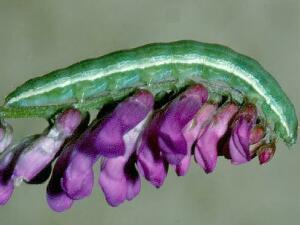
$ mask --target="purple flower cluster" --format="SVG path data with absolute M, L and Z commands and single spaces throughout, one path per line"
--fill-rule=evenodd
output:
M 222 155 L 230 160 L 232 164 L 236 165 L 248 162 L 257 155 L 261 164 L 268 162 L 273 157 L 275 150 L 275 144 L 265 139 L 265 126 L 259 121 L 255 105 L 246 103 L 241 107 L 235 103 L 228 100 L 221 104 L 208 100 L 208 90 L 203 86 L 199 84 L 190 87 L 170 102 L 159 109 L 154 108 L 154 97 L 147 91 L 141 90 L 118 104 L 113 110 L 98 118 L 89 125 L 87 116 L 74 109 L 67 110 L 56 117 L 54 124 L 41 135 L 28 137 L 16 145 L 10 145 L 12 133 L 11 127 L 2 121 L 0 128 L 0 150 L 5 152 L 1 155 L 0 168 L 0 205 L 4 205 L 11 197 L 14 187 L 22 181 L 30 183 L 41 183 L 50 176 L 52 163 L 57 156 L 47 188 L 47 203 L 54 210 L 60 212 L 70 208 L 74 202 L 90 195 L 94 184 L 94 178 L 93 165 L 101 158 L 101 169 L 98 181 L 108 203 L 112 206 L 117 206 L 127 200 L 131 200 L 139 194 L 141 187 L 141 176 L 158 188 L 162 186 L 167 175 L 169 166 L 174 169 L 178 176 L 184 176 L 188 171 L 192 157 L 206 173 L 212 173 L 216 167 L 218 156 Z
M 15 185 L 16 185 L 23 181 L 29 182 L 35 180 L 35 178 L 39 178 L 39 175 L 44 175 L 44 169 L 48 166 L 58 153 L 67 138 L 73 134 L 81 121 L 81 114 L 76 110 L 70 109 L 59 115 L 56 120 L 54 125 L 49 129 L 45 130 L 44 134 L 27 137 L 19 143 L 8 148 L 1 157 L 0 166 L 0 204 L 3 204 L 7 202 L 11 196 Z

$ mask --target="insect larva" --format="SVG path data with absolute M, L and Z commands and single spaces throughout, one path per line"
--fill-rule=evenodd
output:
M 54 71 L 44 76 L 31 79 L 7 96 L 4 106 L 0 109 L 2 117 L 47 117 L 62 108 L 73 106 L 82 110 L 87 110 L 97 108 L 109 102 L 123 98 L 137 88 L 144 88 L 156 95 L 163 91 L 167 92 L 177 90 L 187 85 L 192 81 L 198 83 L 204 83 L 211 92 L 216 92 L 221 95 L 228 94 L 235 100 L 239 100 L 244 96 L 262 110 L 269 124 L 274 124 L 274 131 L 288 144 L 295 143 L 297 135 L 297 119 L 293 105 L 274 78 L 254 60 L 221 45 L 202 43 L 194 41 L 178 41 L 176 42 L 151 44 L 129 50 L 115 52 L 98 58 L 83 61 L 66 68 Z

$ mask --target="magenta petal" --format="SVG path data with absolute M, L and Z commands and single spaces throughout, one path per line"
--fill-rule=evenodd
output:
M 68 137 L 72 135 L 78 127 L 82 121 L 82 117 L 81 112 L 75 109 L 69 109 L 58 115 L 55 125 L 62 135 Z
M 88 196 L 92 193 L 94 182 L 94 176 L 93 167 L 94 163 L 98 160 L 99 156 L 100 155 L 94 154 L 93 150 L 89 151 L 89 148 L 82 148 L 82 138 L 80 135 L 72 144 L 68 145 L 64 151 L 66 155 L 67 160 L 65 161 L 65 165 L 61 172 L 62 176 L 61 181 L 62 188 L 66 194 L 70 197 L 75 200 L 81 199 Z M 88 134 L 89 130 L 87 130 L 83 135 Z
M 158 144 L 165 157 L 170 164 L 179 164 L 180 162 L 187 153 L 187 143 L 182 132 L 182 130 L 187 124 L 194 116 L 200 108 L 203 103 L 207 100 L 208 94 L 207 90 L 201 85 L 195 85 L 188 89 L 173 101 L 167 107 L 163 112 L 159 120 L 160 120 L 157 132 Z
M 138 195 L 140 191 L 141 183 L 139 175 L 134 166 L 134 161 L 129 161 L 127 162 L 126 158 L 122 157 L 118 157 L 113 159 L 107 159 L 102 163 L 100 176 L 99 179 L 99 183 L 105 195 L 106 200 L 110 205 L 114 207 L 119 205 L 126 200 L 131 200 Z
M 146 91 L 139 91 L 138 93 L 132 96 L 120 103 L 118 105 L 112 113 L 105 119 L 87 136 L 83 142 L 84 143 L 82 147 L 87 146 L 85 147 L 90 148 L 99 154 L 106 157 L 114 157 L 122 155 L 125 153 L 125 144 L 123 138 L 124 134 L 133 128 L 141 121 L 145 118 L 147 114 L 151 111 L 153 107 L 154 101 L 152 94 Z
M 14 182 L 18 182 L 17 181 L 13 175 L 14 170 L 20 156 L 25 149 L 31 144 L 34 139 L 34 137 L 27 137 L 18 143 L 12 146 L 1 156 L 0 167 L 0 205 L 3 205 L 7 203 L 11 196 L 13 192 L 14 188 Z
M 54 190 L 49 190 L 53 188 L 49 188 L 48 192 L 47 193 L 47 202 L 49 207 L 53 210 L 57 212 L 62 212 L 66 210 L 71 208 L 73 203 L 73 200 L 66 195 L 62 190 L 55 190 L 55 188 L 52 189 Z
M 89 129 L 74 145 L 69 162 L 63 177 L 63 188 L 70 197 L 74 199 L 80 199 L 85 197 L 91 193 L 93 184 L 92 180 L 93 174 L 93 165 L 99 157 L 103 154 L 107 156 L 119 155 L 121 149 L 123 157 L 127 160 L 135 146 L 127 146 L 130 144 L 135 144 L 137 138 L 141 132 L 141 127 L 152 109 L 153 103 L 153 97 L 149 92 L 141 91 L 140 92 L 124 101 L 120 103 L 108 118 L 103 121 L 96 129 L 91 131 Z M 133 136 L 130 143 L 126 140 L 126 136 L 133 132 L 137 136 Z M 112 148 L 109 154 L 106 152 L 108 148 Z M 102 143 L 98 141 L 102 139 Z M 95 149 L 99 149 L 96 152 Z
M 136 197 L 140 192 L 141 186 L 141 182 L 140 177 L 135 165 L 136 161 L 136 155 L 134 154 L 132 154 L 124 167 L 124 172 L 126 177 L 127 185 L 127 192 L 126 199 L 129 201 Z M 136 148 L 133 149 L 136 150 Z
M 112 206 L 117 206 L 126 200 L 127 194 L 127 182 L 126 177 L 124 173 L 124 166 L 127 160 L 122 157 L 117 157 L 120 159 L 108 159 L 103 162 L 101 167 L 101 171 L 99 179 L 99 185 L 100 185 L 108 203 Z
M 257 153 L 258 155 L 259 163 L 262 165 L 268 163 L 273 157 L 275 153 L 276 147 L 274 143 L 270 144 L 266 144 L 260 147 Z
M 126 200 L 130 200 L 134 198 L 140 191 L 140 180 L 139 175 L 135 167 L 135 161 L 136 161 L 134 152 L 135 152 L 138 139 L 139 138 L 144 127 L 147 122 L 150 115 L 148 115 L 144 120 L 139 123 L 136 127 L 124 135 L 124 141 L 126 150 L 124 155 L 115 158 L 111 158 L 105 159 L 102 163 L 101 170 L 99 178 L 99 183 L 104 193 L 106 199 L 108 203 L 112 206 L 117 206 Z
M 63 176 L 62 183 L 62 187 L 65 192 L 73 199 L 81 199 L 90 195 L 92 191 L 94 180 L 94 174 L 93 170 L 94 158 L 80 152 L 73 150 L 73 151 Z
M 205 124 L 209 122 L 214 114 L 217 108 L 217 105 L 213 104 L 205 103 L 190 122 L 186 125 L 183 131 L 184 136 L 187 142 L 187 145 L 188 153 L 176 167 L 175 170 L 178 176 L 184 176 L 188 171 L 191 159 L 192 148 L 199 135 L 203 132 L 203 128 Z
M 55 172 L 55 168 L 59 168 L 57 170 L 60 177 L 60 187 L 62 191 L 68 195 L 71 199 L 76 200 L 81 199 L 90 195 L 91 194 L 94 182 L 94 178 L 93 165 L 98 158 L 98 155 L 89 154 L 89 152 L 82 152 L 78 147 L 81 143 L 80 133 L 78 133 L 70 143 L 64 148 L 62 153 L 59 157 L 55 165 L 54 170 Z
M 66 150 L 62 152 L 62 153 L 56 162 L 49 182 L 47 188 L 47 201 L 50 208 L 57 212 L 62 212 L 72 207 L 73 201 L 64 191 L 62 188 L 61 182 L 62 176 L 70 156 L 70 149 L 66 149 Z
M 147 180 L 154 186 L 158 188 L 162 186 L 167 175 L 168 169 L 168 165 L 167 163 L 160 154 L 161 153 L 157 152 L 152 148 L 151 148 L 145 144 L 141 146 L 139 150 L 138 159 L 137 163 L 138 169 L 145 178 Z
M 139 176 L 136 180 L 132 180 L 128 181 L 127 186 L 127 194 L 126 198 L 129 202 L 130 201 L 136 197 L 140 192 L 141 186 L 141 181 Z
M 62 142 L 60 141 L 56 141 L 51 138 L 45 137 L 41 137 L 35 141 L 32 146 L 29 146 L 30 149 L 26 150 L 20 157 L 16 165 L 16 167 L 14 173 L 14 177 L 17 179 L 26 179 L 24 180 L 29 181 L 33 178 L 48 165 L 48 163 L 52 160 L 62 144 Z M 54 147 L 57 143 L 59 147 L 59 148 Z
M 144 131 L 142 136 L 140 145 L 137 152 L 137 166 L 139 171 L 145 178 L 147 180 L 153 185 L 158 188 L 162 186 L 165 179 L 167 175 L 168 167 L 167 163 L 161 154 L 157 142 L 156 134 L 158 122 L 159 116 L 160 118 L 160 113 L 157 113 Z
M 4 152 L 8 146 L 9 146 L 12 141 L 12 136 L 13 130 L 11 126 L 6 122 L 3 120 L 1 120 L 0 123 L 0 153 Z
M 139 175 L 134 166 L 134 161 L 129 161 L 124 157 L 119 157 L 111 159 L 107 159 L 102 162 L 101 171 L 99 179 L 99 183 L 105 195 L 106 200 L 113 207 L 117 206 L 122 203 L 126 200 L 131 200 L 139 194 L 141 184 L 140 180 Z
M 38 138 L 23 152 L 19 158 L 15 168 L 14 175 L 15 179 L 24 179 L 29 182 L 32 179 L 44 169 L 54 158 L 57 153 L 61 148 L 67 137 L 73 134 L 75 130 L 79 125 L 82 120 L 80 112 L 74 109 L 70 109 L 60 114 L 55 122 L 54 126 L 48 131 L 45 135 L 43 134 Z
M 188 151 L 188 152 L 180 162 L 178 165 L 175 165 L 175 171 L 178 176 L 185 176 L 187 173 L 189 169 L 191 160 L 191 152 L 189 148 Z
M 251 131 L 255 123 L 256 119 L 256 110 L 254 105 L 249 104 L 242 108 L 235 118 L 235 121 L 233 122 L 230 139 L 229 140 L 229 148 L 230 156 L 232 164 L 238 165 L 239 164 L 245 163 L 251 160 L 252 156 L 251 157 L 250 146 L 250 137 Z
M 238 111 L 238 107 L 232 103 L 228 103 L 220 109 L 210 122 L 204 129 L 203 133 L 200 136 L 196 144 L 195 149 L 195 158 L 198 164 L 199 163 L 206 173 L 210 173 L 214 170 L 216 166 L 218 153 L 217 146 L 219 141 L 223 136 L 228 129 L 228 125 L 234 114 Z
M 14 186 L 13 181 L 11 178 L 11 167 L 13 167 L 12 162 L 14 156 L 13 152 L 10 152 L 4 156 L 1 160 L 0 165 L 0 206 L 5 205 L 10 199 L 12 195 L 14 190 Z
M 13 193 L 14 189 L 14 185 L 12 181 L 13 180 L 10 180 L 7 182 L 0 181 L 0 206 L 2 206 L 6 204 L 10 199 Z M 0 174 L 0 178 L 1 180 L 1 176 Z
M 131 173 L 130 176 L 130 178 L 127 178 L 127 194 L 126 199 L 129 201 L 136 197 L 140 192 L 141 188 L 141 182 L 140 177 L 137 171 L 133 172 L 135 175 L 134 177 Z
M 247 122 L 240 120 L 238 125 L 239 129 L 237 128 L 232 130 L 232 134 L 229 141 L 229 149 L 232 163 L 237 165 L 240 164 L 245 163 L 251 160 L 251 156 L 249 147 L 248 147 L 250 142 L 245 140 L 245 141 L 241 143 L 238 132 L 239 133 L 242 133 L 236 130 L 243 130 L 246 134 L 247 130 L 246 125 Z

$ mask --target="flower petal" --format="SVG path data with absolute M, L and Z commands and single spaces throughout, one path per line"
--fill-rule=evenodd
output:
M 64 171 L 69 159 L 70 155 L 70 147 L 69 149 L 65 149 L 59 157 L 55 164 L 50 180 L 47 187 L 47 202 L 50 208 L 57 212 L 62 212 L 72 207 L 73 201 L 64 191 L 62 188 L 61 183 L 61 179 Z
M 73 204 L 73 200 L 70 198 L 64 193 L 53 189 L 54 190 L 48 191 L 47 200 L 48 205 L 53 211 L 58 212 L 62 212 L 66 210 L 71 208 Z M 51 189 L 53 188 L 48 188 Z
M 102 163 L 100 175 L 99 180 L 99 185 L 101 186 L 102 190 L 104 193 L 106 200 L 110 205 L 114 207 L 117 206 L 123 202 L 124 202 L 127 196 L 127 182 L 126 177 L 124 173 L 124 166 L 127 160 L 122 157 L 119 157 L 115 159 L 107 159 Z
M 61 148 L 67 137 L 71 136 L 79 125 L 82 120 L 80 112 L 73 109 L 71 109 L 66 111 L 59 115 L 54 126 L 52 127 L 46 135 L 42 135 L 29 146 L 21 155 L 16 165 L 14 173 L 14 179 L 23 179 L 29 181 L 42 171 L 54 158 L 57 153 Z
M 34 177 L 29 181 L 25 182 L 28 184 L 41 184 L 45 182 L 50 176 L 52 172 L 52 165 L 50 162 L 47 166 Z
M 179 164 L 180 162 L 187 153 L 187 143 L 182 132 L 182 130 L 187 124 L 194 116 L 200 108 L 205 101 L 207 100 L 208 94 L 207 90 L 201 85 L 194 85 L 183 93 L 168 105 L 166 109 L 163 112 L 160 119 L 157 132 L 158 144 L 165 157 L 170 164 Z
M 1 158 L 0 163 L 0 205 L 3 205 L 7 203 L 11 197 L 14 189 L 13 171 L 20 155 L 28 145 L 30 145 L 34 139 L 34 136 L 32 136 L 24 139 L 17 144 L 10 146 Z
M 207 124 L 211 119 L 215 112 L 217 108 L 216 104 L 209 103 L 205 103 L 200 109 L 191 121 L 187 124 L 183 130 L 183 134 L 187 142 L 187 145 L 188 153 L 176 167 L 175 170 L 178 176 L 184 176 L 188 171 L 191 159 L 191 155 L 193 146 L 199 136 L 203 130 L 205 124 Z
M 92 191 L 94 180 L 93 163 L 94 165 L 95 158 L 81 152 L 74 148 L 63 175 L 62 182 L 62 188 L 71 198 L 76 200 L 81 199 L 90 195 Z
M 152 95 L 149 92 L 141 91 L 119 104 L 115 109 L 110 116 L 105 119 L 93 130 L 88 130 L 79 140 L 74 146 L 73 152 L 68 165 L 64 173 L 63 180 L 63 188 L 68 195 L 74 199 L 80 199 L 86 197 L 91 193 L 93 184 L 92 180 L 93 174 L 93 165 L 97 160 L 103 154 L 109 157 L 115 156 L 117 159 L 117 155 L 122 154 L 127 159 L 130 157 L 133 146 L 129 147 L 125 137 L 127 133 L 129 133 L 134 130 L 140 134 L 141 130 L 135 130 L 151 111 L 153 106 L 154 100 Z M 131 143 L 136 144 L 136 137 L 132 137 Z M 110 142 L 112 146 L 108 146 Z M 107 148 L 113 148 L 110 150 Z M 107 167 L 109 168 L 110 163 Z
M 218 152 L 217 147 L 218 143 L 223 136 L 226 132 L 228 128 L 228 124 L 238 110 L 238 106 L 233 103 L 228 103 L 222 107 L 213 118 L 209 124 L 205 127 L 203 132 L 198 139 L 195 148 L 195 159 L 198 164 L 200 164 L 206 173 L 210 173 L 215 169 L 217 161 Z
M 132 162 L 126 165 L 126 161 L 123 157 L 119 157 L 114 159 L 106 159 L 102 164 L 101 171 L 99 179 L 99 183 L 105 195 L 106 200 L 110 205 L 114 207 L 119 205 L 126 200 L 131 200 L 139 194 L 141 186 L 141 183 L 139 175 Z
M 137 164 L 138 170 L 145 178 L 147 180 L 153 185 L 158 188 L 162 186 L 165 179 L 167 175 L 168 169 L 168 164 L 163 157 L 159 149 L 156 136 L 158 121 L 160 116 L 159 112 L 154 115 L 152 120 L 144 131 L 142 136 L 140 145 L 137 152 Z
M 126 199 L 129 201 L 136 197 L 140 192 L 141 186 L 141 182 L 139 174 L 135 166 L 136 159 L 135 155 L 132 155 L 131 159 L 129 159 L 129 160 L 125 166 L 124 170 L 125 172 L 127 183 L 127 194 Z
M 231 135 L 229 141 L 229 149 L 231 160 L 232 163 L 236 165 L 240 164 L 245 163 L 251 160 L 252 156 L 250 150 L 250 137 L 251 131 L 254 126 L 256 119 L 256 109 L 254 105 L 250 104 L 249 104 L 245 106 L 241 109 L 241 110 L 236 116 L 232 125 Z
M 139 193 L 141 185 L 139 175 L 135 167 L 135 163 L 136 161 L 134 153 L 136 149 L 137 142 L 150 116 L 148 113 L 148 116 L 143 120 L 133 129 L 129 131 L 124 136 L 124 141 L 126 150 L 124 155 L 114 158 L 108 158 L 103 161 L 99 178 L 99 183 L 105 195 L 107 202 L 112 206 L 117 206 L 126 200 L 131 200 Z
M 6 204 L 10 199 L 13 193 L 14 189 L 14 185 L 12 180 L 10 180 L 7 182 L 0 181 L 0 206 L 2 206 Z
M 82 121 L 83 118 L 81 114 L 78 110 L 74 109 L 69 109 L 58 115 L 55 125 L 60 134 L 66 137 L 68 137 L 72 136 Z
M 83 142 L 82 149 L 84 146 L 91 149 L 98 154 L 107 157 L 114 157 L 122 155 L 125 153 L 125 144 L 123 138 L 124 134 L 133 128 L 141 121 L 145 118 L 147 114 L 151 111 L 153 107 L 154 101 L 153 97 L 151 93 L 143 90 L 130 97 L 124 101 L 118 104 L 114 111 L 97 126 L 90 134 L 86 136 Z
M 272 144 L 265 144 L 260 147 L 257 153 L 258 155 L 259 163 L 262 165 L 268 163 L 273 157 L 275 153 L 276 147 L 274 143 L 270 143 Z
M 4 205 L 8 202 L 11 197 L 14 190 L 14 186 L 13 182 L 11 178 L 11 172 L 9 171 L 11 166 L 14 155 L 13 152 L 9 152 L 9 154 L 5 154 L 7 155 L 1 159 L 0 166 L 0 206 Z

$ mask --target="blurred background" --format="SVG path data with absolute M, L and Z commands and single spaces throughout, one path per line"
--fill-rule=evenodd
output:
M 299 84 L 300 44 L 300 0 L 246 0 L 242 1 L 224 0 L 173 0 L 111 0 L 107 1 L 93 0 L 80 1 L 74 0 L 0 0 L 0 90 L 1 102 L 6 94 L 28 79 L 87 58 L 96 57 L 112 51 L 134 47 L 153 42 L 170 41 L 182 39 L 192 39 L 205 42 L 214 42 L 229 46 L 237 51 L 255 58 L 276 78 L 295 104 L 299 118 L 300 106 Z M 144 181 L 141 193 L 137 198 L 116 208 L 109 207 L 96 183 L 92 196 L 76 203 L 71 210 L 61 214 L 52 212 L 47 206 L 45 198 L 45 185 L 35 186 L 23 185 L 16 189 L 11 201 L 0 209 L 0 225 L 43 225 L 107 224 L 112 225 L 143 224 L 232 225 L 241 225 L 262 224 L 266 225 L 295 224 L 299 223 L 300 203 L 300 150 L 299 142 L 290 149 L 279 142 L 277 152 L 272 162 L 265 166 L 259 166 L 256 158 L 246 165 L 234 166 L 221 157 L 215 172 L 209 175 L 205 174 L 195 163 L 186 177 L 177 178 L 171 169 L 164 185 L 159 191 Z M 46 125 L 45 121 L 36 119 L 10 121 L 15 127 L 15 138 L 19 139 L 23 136 L 42 131 Z

